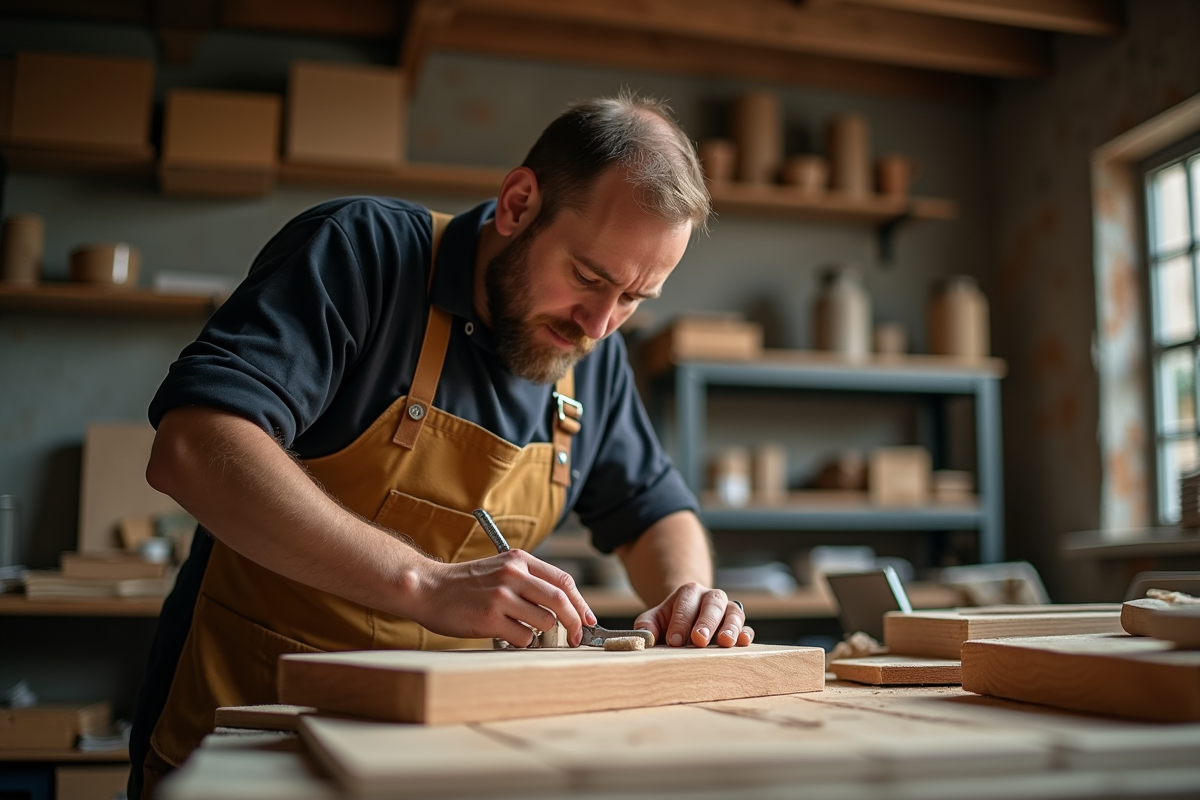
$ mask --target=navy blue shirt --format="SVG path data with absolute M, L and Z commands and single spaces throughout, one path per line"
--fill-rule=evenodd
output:
M 425 208 L 397 199 L 358 197 L 326 202 L 296 217 L 265 246 L 245 280 L 174 363 L 150 406 L 150 421 L 156 428 L 164 413 L 175 406 L 198 405 L 226 410 L 256 422 L 302 459 L 332 454 L 351 443 L 399 396 L 407 394 L 418 358 L 431 302 L 453 315 L 452 330 L 434 406 L 477 424 L 517 446 L 551 440 L 551 389 L 514 376 L 497 356 L 489 329 L 477 318 L 473 297 L 473 274 L 479 230 L 495 213 L 492 200 L 452 219 L 444 233 L 431 289 L 428 284 L 433 226 Z M 614 333 L 575 366 L 576 397 L 584 406 L 582 430 L 573 439 L 573 479 L 563 514 L 574 507 L 602 552 L 631 541 L 667 513 L 696 508 L 696 500 L 663 452 L 637 395 L 622 338 Z

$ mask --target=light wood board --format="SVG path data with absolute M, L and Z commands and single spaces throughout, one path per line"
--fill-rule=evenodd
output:
M 642 651 L 611 652 L 593 648 L 475 651 L 372 651 L 282 656 L 279 663 L 279 699 L 282 703 L 317 707 L 321 711 L 403 722 L 450 724 L 804 692 L 820 691 L 824 684 L 824 653 L 818 648 L 752 645 L 734 648 L 672 648 L 661 646 Z
M 270 704 L 266 705 L 219 707 L 215 713 L 215 727 L 253 730 L 294 732 L 299 730 L 299 719 L 301 715 L 314 713 L 316 709 L 306 706 Z
M 961 683 L 961 661 L 954 659 L 945 659 L 887 654 L 835 660 L 828 667 L 839 679 L 872 685 L 956 685 Z
M 1165 722 L 1200 722 L 1200 651 L 1174 650 L 1168 642 L 1123 634 L 1094 634 L 1090 635 L 998 639 L 967 642 L 963 647 L 963 688 L 971 692 L 1078 711 Z
M 1121 611 L 1121 624 L 1125 632 L 1137 636 L 1152 636 L 1153 617 L 1156 611 L 1170 608 L 1170 604 L 1164 601 L 1151 598 L 1141 598 L 1124 602 Z
M 884 638 L 891 654 L 921 656 L 958 660 L 964 642 L 979 639 L 1018 636 L 1045 636 L 1096 633 L 1122 633 L 1119 605 L 1114 604 L 1106 611 L 1074 611 L 1071 606 L 1041 607 L 1035 612 L 993 613 L 988 609 L 959 609 L 942 611 L 888 612 L 884 620 Z

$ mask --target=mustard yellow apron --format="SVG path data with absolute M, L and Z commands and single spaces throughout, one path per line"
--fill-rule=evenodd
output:
M 347 508 L 413 540 L 425 553 L 449 563 L 492 556 L 497 552 L 470 512 L 479 506 L 489 509 L 513 548 L 531 550 L 551 532 L 561 515 L 570 478 L 570 438 L 579 428 L 579 408 L 572 403 L 574 377 L 571 371 L 556 385 L 557 411 L 552 442 L 517 447 L 475 424 L 432 407 L 453 320 L 448 312 L 431 305 L 420 356 L 408 396 L 399 397 L 367 430 L 342 451 L 304 462 L 314 478 Z M 145 797 L 165 772 L 179 766 L 213 728 L 216 707 L 277 703 L 276 662 L 285 653 L 369 649 L 440 649 L 491 646 L 490 640 L 464 640 L 440 636 L 407 619 L 381 612 L 285 578 L 243 557 L 216 540 L 204 575 L 191 625 L 164 710 L 153 731 L 145 767 Z M 434 256 L 447 220 L 448 215 L 434 214 Z

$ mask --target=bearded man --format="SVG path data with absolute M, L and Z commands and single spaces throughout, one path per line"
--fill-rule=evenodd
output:
M 147 475 L 152 486 L 176 499 L 201 525 L 162 614 L 131 741 L 131 798 L 136 800 L 200 744 L 219 706 L 276 703 L 276 659 L 283 653 L 362 649 L 488 646 L 493 636 L 522 647 L 558 621 L 575 647 L 595 617 L 568 574 L 528 554 L 574 509 L 601 552 L 616 552 L 647 609 L 634 623 L 668 646 L 748 645 L 753 637 L 740 606 L 712 586 L 711 556 L 694 497 L 662 451 L 637 396 L 623 341 L 615 332 L 644 299 L 655 298 L 712 209 L 693 147 L 663 104 L 628 95 L 576 103 L 547 127 L 522 165 L 506 175 L 497 198 L 451 219 L 402 200 L 358 197 L 327 202 L 295 218 L 264 247 L 245 280 L 172 366 L 149 409 L 157 433 Z M 471 514 L 480 506 L 490 512 L 514 549 L 499 555 Z

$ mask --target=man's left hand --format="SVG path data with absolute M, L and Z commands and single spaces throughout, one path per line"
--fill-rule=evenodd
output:
M 656 642 L 665 641 L 669 646 L 678 647 L 690 643 L 697 647 L 706 647 L 714 641 L 721 647 L 748 646 L 754 639 L 754 630 L 745 624 L 745 614 L 740 605 L 730 600 L 722 590 L 714 589 L 693 582 L 680 586 L 661 603 L 638 616 L 634 624 L 635 629 L 647 630 L 653 634 Z

